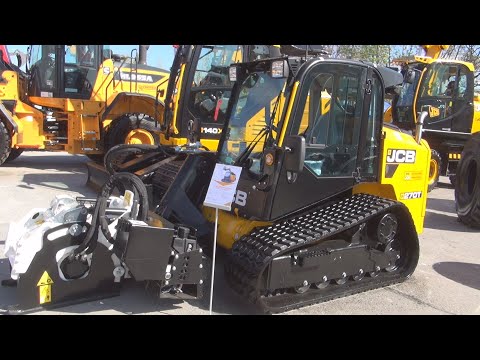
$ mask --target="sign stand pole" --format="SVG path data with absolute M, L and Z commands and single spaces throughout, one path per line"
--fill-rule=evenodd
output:
M 215 208 L 216 213 L 215 218 L 214 240 L 213 249 L 212 270 L 211 279 L 210 300 L 209 310 L 209 314 L 212 315 L 212 310 L 213 294 L 214 280 L 215 268 L 216 248 L 217 238 L 218 218 L 218 208 Z
M 231 211 L 232 202 L 235 200 L 235 194 L 241 174 L 242 168 L 237 166 L 228 166 L 224 164 L 216 163 L 203 205 L 208 207 L 215 208 L 215 226 L 214 233 L 213 254 L 212 263 L 211 282 L 210 295 L 209 314 L 212 315 L 212 309 L 215 271 L 218 224 L 218 210 Z

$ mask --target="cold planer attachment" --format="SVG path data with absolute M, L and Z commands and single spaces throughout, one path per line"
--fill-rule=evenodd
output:
M 35 310 L 54 308 L 119 295 L 122 282 L 129 278 L 146 283 L 148 289 L 153 290 L 159 298 L 193 299 L 202 297 L 203 253 L 196 240 L 196 229 L 187 226 L 175 225 L 158 216 L 148 213 L 148 203 L 145 186 L 138 178 L 131 174 L 119 173 L 110 177 L 97 199 L 72 198 L 68 196 L 56 196 L 49 209 L 34 209 L 18 224 L 11 224 L 5 247 L 5 254 L 9 259 L 12 269 L 10 279 L 1 284 L 17 282 L 16 303 L 3 308 L 4 312 L 12 314 Z M 116 188 L 125 195 L 118 197 L 111 195 Z

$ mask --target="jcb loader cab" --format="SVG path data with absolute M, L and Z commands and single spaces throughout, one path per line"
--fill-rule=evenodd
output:
M 400 75 L 389 69 L 355 61 L 326 60 L 316 57 L 307 61 L 289 57 L 231 65 L 230 80 L 235 82 L 217 155 L 206 152 L 177 158 L 181 163 L 179 172 L 173 177 L 165 176 L 170 165 L 164 164 L 152 175 L 161 185 L 153 188 L 161 199 L 156 207 L 156 213 L 165 218 L 195 227 L 202 243 L 211 243 L 215 211 L 202 205 L 216 163 L 242 168 L 231 212 L 220 211 L 218 234 L 219 245 L 227 249 L 226 274 L 230 285 L 242 296 L 269 312 L 278 312 L 402 281 L 412 274 L 418 261 L 419 249 L 417 234 L 423 231 L 430 149 L 420 134 L 415 137 L 391 125 L 383 125 L 383 108 L 385 88 L 397 85 L 403 80 Z
M 480 97 L 474 93 L 474 69 L 473 64 L 461 61 L 416 56 L 403 64 L 402 72 L 404 76 L 403 86 L 393 100 L 391 109 L 393 124 L 403 129 L 413 131 L 422 109 L 426 106 L 430 109 L 429 117 L 423 127 L 423 138 L 427 140 L 432 150 L 431 162 L 429 173 L 429 192 L 435 187 L 440 175 L 450 177 L 451 183 L 455 184 L 456 169 L 464 146 L 473 134 L 480 131 L 480 111 L 476 111 L 480 105 Z

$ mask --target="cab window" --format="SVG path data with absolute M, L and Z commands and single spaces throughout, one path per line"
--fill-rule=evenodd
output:
M 98 52 L 98 46 L 94 45 L 65 45 L 65 55 L 64 59 L 65 63 L 64 72 L 64 91 L 68 94 L 76 94 L 82 97 L 88 98 L 92 90 L 96 77 L 97 70 L 96 67 L 96 62 L 99 55 Z
M 306 167 L 317 176 L 327 177 L 351 176 L 355 169 L 361 124 L 361 115 L 363 100 L 360 82 L 361 69 L 344 65 L 338 67 L 337 71 L 331 73 L 313 71 L 307 78 L 301 93 L 300 103 L 303 110 L 296 114 L 299 118 L 297 133 L 305 137 L 307 146 L 305 162 Z

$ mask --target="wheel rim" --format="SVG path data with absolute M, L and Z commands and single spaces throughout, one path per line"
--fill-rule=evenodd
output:
M 310 285 L 306 285 L 306 286 L 297 287 L 295 288 L 295 292 L 299 294 L 302 294 L 308 291 L 310 287 Z
M 360 281 L 364 278 L 365 274 L 366 273 L 362 270 L 364 269 L 360 269 L 358 273 L 356 275 L 352 276 L 353 280 L 356 281 Z
M 398 220 L 396 216 L 392 213 L 388 213 L 382 217 L 378 224 L 377 235 L 379 241 L 384 244 L 388 243 L 394 239 L 398 229 Z
M 398 260 L 400 259 L 400 250 L 394 248 L 394 241 L 391 241 L 386 247 L 385 252 L 387 253 L 390 260 L 390 265 L 385 268 L 385 271 L 389 272 L 393 272 L 397 270 L 399 268 L 399 264 Z
M 153 136 L 149 131 L 142 129 L 136 129 L 131 131 L 130 131 L 126 137 L 125 142 L 127 144 L 139 144 L 154 145 L 155 143 Z
M 341 278 L 335 279 L 336 284 L 341 285 L 345 284 L 347 281 L 347 276 L 345 272 L 343 273 Z
M 321 282 L 314 283 L 314 287 L 317 289 L 322 289 L 326 288 L 329 284 L 330 283 L 326 276 L 324 276 Z
M 430 163 L 429 174 L 429 179 L 428 184 L 431 185 L 434 183 L 438 176 L 438 163 L 435 159 L 431 159 Z
M 374 271 L 368 272 L 368 275 L 372 278 L 374 278 L 378 276 L 381 270 L 380 266 L 376 265 L 378 266 L 376 266 Z

